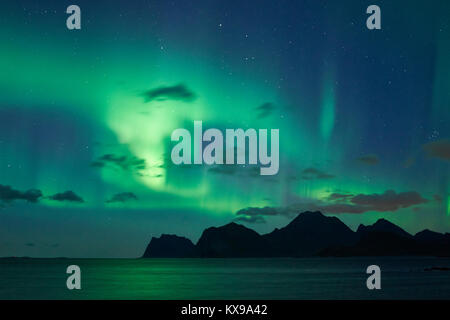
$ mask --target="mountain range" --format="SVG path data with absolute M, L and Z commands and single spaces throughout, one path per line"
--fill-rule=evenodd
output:
M 153 237 L 144 252 L 143 258 L 236 258 L 259 257 L 300 257 L 323 256 L 396 256 L 409 255 L 450 256 L 450 233 L 445 234 L 424 230 L 414 235 L 410 234 L 398 226 L 384 219 L 380 219 L 371 226 L 360 225 L 355 233 L 338 218 L 326 216 L 319 212 L 308 212 L 299 213 L 288 225 L 280 229 L 276 229 L 270 233 L 262 235 L 251 229 L 234 222 L 220 227 L 211 227 L 204 230 L 200 238 L 196 244 L 184 237 L 164 234 L 160 238 Z

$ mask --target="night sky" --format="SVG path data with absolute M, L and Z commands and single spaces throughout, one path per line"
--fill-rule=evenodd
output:
M 296 213 L 313 209 L 337 216 L 354 229 L 383 217 L 414 233 L 426 228 L 450 233 L 450 1 L 202 1 L 1 1 L 0 19 L 0 256 L 140 257 L 150 238 L 165 233 L 184 235 L 196 241 L 205 227 L 221 225 L 235 220 L 262 233 L 284 226 Z M 174 165 L 170 160 L 172 130 L 179 128 L 193 129 L 193 120 L 202 120 L 204 128 L 280 129 L 280 170 L 276 176 L 261 176 L 254 166 Z M 371 3 L 381 7 L 382 30 L 366 29 L 366 9 Z M 81 30 L 66 29 L 66 8 L 73 3 L 81 7 Z

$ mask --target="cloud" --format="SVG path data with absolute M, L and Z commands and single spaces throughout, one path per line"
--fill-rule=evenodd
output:
M 397 193 L 392 190 L 388 190 L 381 194 L 373 194 L 367 195 L 363 194 L 359 194 L 350 199 L 351 203 L 364 207 L 368 209 L 367 211 L 377 211 L 381 212 L 390 211 L 395 211 L 402 208 L 408 208 L 408 207 L 420 204 L 426 203 L 429 201 L 422 197 L 418 192 L 414 191 L 405 192 Z
M 36 245 L 33 243 L 26 243 L 25 245 L 29 247 L 33 247 Z
M 64 201 L 71 202 L 76 202 L 83 203 L 84 201 L 82 198 L 72 191 L 66 191 L 66 192 L 54 194 L 54 195 L 47 197 L 50 199 L 55 201 L 66 202 Z
M 0 183 L 0 201 L 7 203 L 17 200 L 23 200 L 31 203 L 35 203 L 39 201 L 40 200 L 38 199 L 42 197 L 42 193 L 40 190 L 36 189 L 32 189 L 25 191 L 21 191 L 14 189 L 10 186 L 2 185 Z
M 315 168 L 309 167 L 311 168 L 304 169 L 301 173 L 301 178 L 306 180 L 319 179 L 331 179 L 335 177 L 334 175 L 330 174 L 327 173 Z
M 306 210 L 298 210 L 298 208 L 294 208 L 290 206 L 288 207 L 269 207 L 268 206 L 261 208 L 255 207 L 251 207 L 240 209 L 236 214 L 237 218 L 234 220 L 249 223 L 267 223 L 264 217 L 271 216 L 291 216 L 295 214 Z
M 328 200 L 333 201 L 345 201 L 350 198 L 354 196 L 351 194 L 333 193 L 328 197 Z
M 147 103 L 154 100 L 162 101 L 167 100 L 179 100 L 187 102 L 193 101 L 197 96 L 183 84 L 179 84 L 172 86 L 163 86 L 149 90 L 143 93 Z
M 317 206 L 317 209 L 326 213 L 337 214 L 345 213 L 354 214 L 360 214 L 369 211 L 373 211 L 368 208 L 363 206 L 356 205 L 343 203 L 337 203 L 335 204 L 329 204 Z
M 208 171 L 213 173 L 229 175 L 233 175 L 236 173 L 237 169 L 238 168 L 234 165 L 218 165 L 209 168 Z
M 428 155 L 428 156 L 444 160 L 450 161 L 450 140 L 448 139 L 444 139 L 442 140 L 436 141 L 428 143 L 422 146 L 424 150 Z
M 108 166 L 111 166 L 115 168 L 121 169 L 125 171 L 136 172 L 146 169 L 146 163 L 145 159 L 138 158 L 133 156 L 127 157 L 129 156 L 120 156 L 112 154 L 106 154 L 93 161 L 91 164 L 92 167 L 101 168 Z
M 271 103 L 267 102 L 254 109 L 256 109 L 258 113 L 257 118 L 261 119 L 266 117 L 270 116 L 275 108 L 275 105 Z
M 111 199 L 110 199 L 105 202 L 110 203 L 120 202 L 123 203 L 132 200 L 138 200 L 137 196 L 133 193 L 129 192 L 124 192 L 122 193 L 118 193 L 112 196 Z
M 264 216 L 273 216 L 283 214 L 281 213 L 283 212 L 279 211 L 279 208 L 271 207 L 265 207 L 261 208 L 255 207 L 247 207 L 249 208 L 244 208 L 240 210 L 236 213 L 237 218 L 234 219 L 234 221 L 238 221 L 246 223 L 266 223 Z
M 388 190 L 381 194 L 360 194 L 356 195 L 335 193 L 329 196 L 326 201 L 318 200 L 307 200 L 293 203 L 287 206 L 281 207 L 266 207 L 260 208 L 254 207 L 250 207 L 239 210 L 235 215 L 250 218 L 250 217 L 279 216 L 292 216 L 304 211 L 321 211 L 325 213 L 336 214 L 360 214 L 371 211 L 384 212 L 389 211 L 393 212 L 400 209 L 412 207 L 421 204 L 430 202 L 421 196 L 418 192 L 413 191 L 396 193 L 394 190 Z
M 380 161 L 377 155 L 373 154 L 368 154 L 370 155 L 367 155 L 357 158 L 357 162 L 358 161 L 364 164 L 369 165 L 377 165 L 379 162 Z
M 252 223 L 266 223 L 266 221 L 263 216 L 240 216 L 233 220 L 237 222 Z

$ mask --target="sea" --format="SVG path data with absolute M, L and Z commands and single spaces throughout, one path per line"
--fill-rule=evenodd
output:
M 0 258 L 0 299 L 170 299 L 237 299 L 274 300 L 283 299 L 426 299 L 450 299 L 450 258 L 414 257 L 360 257 L 356 258 L 339 258 L 219 259 L 65 259 Z M 65 284 L 69 276 L 66 272 L 69 265 L 78 265 L 81 271 L 81 289 L 69 290 Z M 366 272 L 369 265 L 376 265 L 380 267 L 380 289 L 369 290 L 366 283 L 369 276 Z

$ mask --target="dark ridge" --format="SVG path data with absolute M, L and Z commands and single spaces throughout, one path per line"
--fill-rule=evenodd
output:
M 152 238 L 143 255 L 144 258 L 185 258 L 192 257 L 196 256 L 195 251 L 195 247 L 191 240 L 184 237 L 180 237 L 175 235 L 171 235 L 163 234 L 160 238 L 152 237 Z
M 427 230 L 422 231 L 413 236 L 398 226 L 384 219 L 380 219 L 372 225 L 368 226 L 360 225 L 355 233 L 338 218 L 325 216 L 320 211 L 299 213 L 289 224 L 268 234 L 261 235 L 249 228 L 234 222 L 220 227 L 212 227 L 205 229 L 196 245 L 186 238 L 173 235 L 163 235 L 159 238 L 152 238 L 143 256 L 145 258 L 187 258 L 191 257 L 220 258 L 281 257 L 334 256 L 394 256 L 411 255 L 450 256 L 450 233 L 443 234 Z
M 284 257 L 313 256 L 323 249 L 335 244 L 344 245 L 351 245 L 355 243 L 357 239 L 355 233 L 336 217 L 328 217 L 319 212 L 305 212 L 300 214 L 285 227 L 263 236 L 268 242 L 273 256 Z

